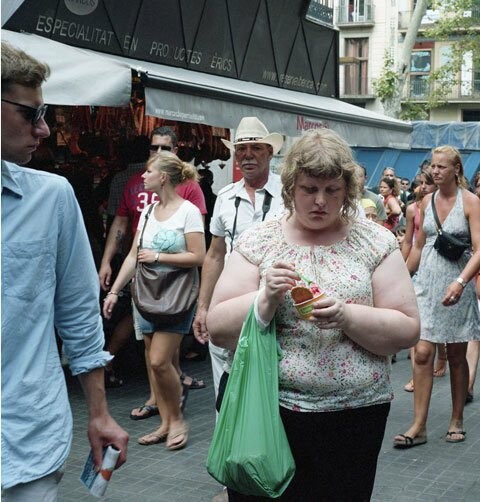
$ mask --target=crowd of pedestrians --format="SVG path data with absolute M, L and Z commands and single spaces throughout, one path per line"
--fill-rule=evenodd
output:
M 480 323 L 477 280 L 480 267 L 480 174 L 476 176 L 472 191 L 465 178 L 460 153 L 450 145 L 434 148 L 430 166 L 423 166 L 415 181 L 396 177 L 394 169 L 387 166 L 376 189 L 366 187 L 367 167 L 356 164 L 350 148 L 338 134 L 325 128 L 306 133 L 284 152 L 280 175 L 272 173 L 270 163 L 283 147 L 283 134 L 269 131 L 257 117 L 242 117 L 231 142 L 224 140 L 242 174 L 241 180 L 222 188 L 214 199 L 206 172 L 202 191 L 196 167 L 177 158 L 177 137 L 170 127 L 154 129 L 151 138 L 137 137 L 128 146 L 128 167 L 110 181 L 108 232 L 97 272 L 78 204 L 68 183 L 57 176 L 22 167 L 48 133 L 41 87 L 50 74 L 47 66 L 2 42 L 2 501 L 55 499 L 71 442 L 72 423 L 56 339 L 61 338 L 72 375 L 78 375 L 86 396 L 89 415 L 88 433 L 97 467 L 101 462 L 102 448 L 110 444 L 121 450 L 117 468 L 126 461 L 128 434 L 109 416 L 104 388 L 124 385 L 111 360 L 133 337 L 144 344 L 149 395 L 139 407 L 125 412 L 135 421 L 159 416 L 160 422 L 152 432 L 136 440 L 145 447 L 164 443 L 168 450 L 188 449 L 189 427 L 183 416 L 189 390 L 206 385 L 181 370 L 180 351 L 185 336 L 193 333 L 198 343 L 208 346 L 219 413 L 242 323 L 252 303 L 258 325 L 264 328 L 275 319 L 281 357 L 279 361 L 279 391 L 281 416 L 296 465 L 296 473 L 280 500 L 368 500 L 372 493 L 378 457 L 393 394 L 390 382 L 391 363 L 397 351 L 410 347 L 413 377 L 404 389 L 414 394 L 412 426 L 392 440 L 396 448 L 410 448 L 427 442 L 427 418 L 434 376 L 451 375 L 452 411 L 444 441 L 458 444 L 468 437 L 462 409 L 472 400 L 479 355 Z M 150 318 L 130 291 L 131 280 L 142 263 L 154 272 L 194 270 L 197 299 L 181 317 Z M 451 261 L 438 253 L 435 242 L 439 231 L 432 212 L 436 208 L 442 228 L 468 245 L 459 259 Z M 290 292 L 297 285 L 308 288 L 313 284 L 323 291 L 308 319 L 298 317 Z M 264 499 L 239 493 L 227 486 L 219 497 L 232 502 Z

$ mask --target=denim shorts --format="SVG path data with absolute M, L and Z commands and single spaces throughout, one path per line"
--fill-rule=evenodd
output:
M 177 321 L 170 319 L 161 323 L 153 323 L 143 318 L 133 302 L 132 302 L 134 314 L 134 320 L 136 328 L 143 334 L 151 334 L 157 331 L 180 334 L 185 335 L 189 333 L 196 311 L 196 302 L 192 307 L 180 321 Z

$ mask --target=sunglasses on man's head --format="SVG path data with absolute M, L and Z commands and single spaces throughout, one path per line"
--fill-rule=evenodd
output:
M 155 152 L 159 151 L 160 150 L 167 151 L 171 151 L 172 148 L 170 146 L 164 145 L 155 145 L 151 144 L 150 147 L 150 151 Z
M 36 108 L 32 107 L 18 103 L 2 98 L 1 101 L 10 104 L 17 106 L 25 110 L 24 114 L 27 120 L 31 122 L 32 126 L 36 126 L 41 119 L 45 117 L 46 112 L 49 106 L 44 104 Z

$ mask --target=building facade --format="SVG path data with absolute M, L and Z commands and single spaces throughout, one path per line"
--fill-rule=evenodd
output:
M 403 42 L 415 7 L 415 0 L 338 0 L 336 5 L 335 22 L 340 34 L 339 46 L 340 56 L 340 98 L 373 111 L 382 112 L 383 108 L 376 96 L 372 84 L 382 73 L 384 65 L 384 57 L 387 52 L 397 62 L 402 49 Z M 402 102 L 425 103 L 431 87 L 430 73 L 449 60 L 451 45 L 458 42 L 462 33 L 453 33 L 449 41 L 441 41 L 426 38 L 426 30 L 439 19 L 439 11 L 428 9 L 420 26 L 410 60 L 410 72 L 402 94 Z M 480 67 L 475 67 L 473 54 L 466 52 L 464 58 L 462 68 L 458 75 L 454 78 L 455 82 L 445 99 L 449 103 L 430 110 L 429 120 L 433 122 L 462 121 L 480 121 Z M 466 17 L 471 17 L 480 29 L 480 1 L 474 1 L 471 10 L 462 14 Z

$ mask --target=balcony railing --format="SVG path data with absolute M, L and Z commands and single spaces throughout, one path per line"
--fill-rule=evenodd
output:
M 443 98 L 447 101 L 463 101 L 480 100 L 480 79 L 476 79 L 474 80 L 464 81 L 453 85 L 451 91 Z M 404 99 L 408 99 L 416 101 L 427 101 L 430 91 L 431 85 L 427 80 L 421 81 L 416 80 L 408 83 L 405 87 L 403 95 Z
M 352 9 L 351 4 L 352 6 L 351 0 L 341 0 L 337 10 L 337 24 L 340 25 L 363 24 L 374 24 L 374 12 L 373 7 L 370 2 L 366 1 L 362 5 L 358 5 L 356 9 Z

